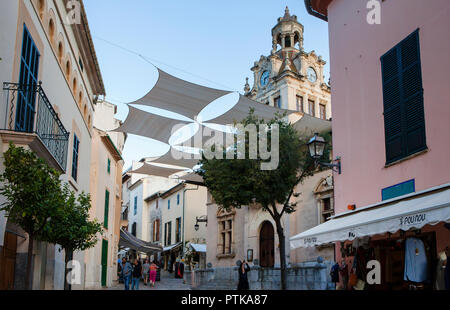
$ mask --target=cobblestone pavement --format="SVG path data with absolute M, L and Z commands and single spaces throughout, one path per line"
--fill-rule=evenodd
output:
M 175 279 L 173 273 L 171 274 L 167 272 L 162 272 L 161 277 L 161 281 L 156 281 L 154 289 L 150 286 L 145 286 L 142 280 L 139 285 L 139 290 L 190 290 L 189 284 L 183 283 L 184 279 Z M 115 286 L 109 288 L 105 288 L 105 290 L 124 290 L 124 284 L 122 283 Z M 130 288 L 131 290 L 131 283 Z

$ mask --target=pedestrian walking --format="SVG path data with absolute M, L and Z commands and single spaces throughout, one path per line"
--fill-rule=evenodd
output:
M 239 290 L 249 290 L 249 286 L 248 277 L 247 275 L 250 270 L 250 268 L 247 262 L 244 260 L 241 264 L 238 271 L 239 275 L 238 291 Z
M 153 287 L 154 287 L 156 279 L 157 272 L 158 266 L 154 260 L 149 267 L 150 271 L 149 273 L 150 277 L 150 282 L 152 286 Z
M 137 259 L 135 259 L 134 263 L 134 267 L 132 273 L 132 290 L 139 290 L 139 284 L 142 274 L 142 266 L 139 260 Z
M 132 267 L 130 263 L 124 258 L 122 260 L 122 277 L 124 282 L 124 286 L 125 290 L 129 290 L 129 286 L 132 272 Z
M 143 271 L 142 269 L 144 284 L 146 287 L 149 279 L 150 264 L 148 259 L 145 259 L 143 266 Z

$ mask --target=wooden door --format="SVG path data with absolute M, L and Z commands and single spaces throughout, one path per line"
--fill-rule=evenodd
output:
M 275 259 L 274 254 L 274 231 L 273 226 L 270 222 L 266 221 L 262 225 L 260 233 L 260 267 L 273 267 Z
M 4 245 L 2 250 L 0 254 L 0 290 L 12 290 L 14 287 L 14 282 L 15 266 L 17 243 L 17 239 L 16 235 L 6 232 L 4 238 Z

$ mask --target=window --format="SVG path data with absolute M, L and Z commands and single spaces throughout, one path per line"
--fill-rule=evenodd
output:
M 105 201 L 104 218 L 104 227 L 107 228 L 108 228 L 108 224 L 109 210 L 109 200 L 110 194 L 108 190 L 106 190 L 105 193 Z
M 38 71 L 40 54 L 26 26 L 24 25 L 22 48 L 20 62 L 20 67 L 19 84 L 24 85 L 38 85 Z M 33 132 L 35 111 L 36 113 L 35 104 L 36 97 L 35 92 L 27 91 L 19 91 L 17 101 L 15 128 L 16 131 L 27 132 Z
M 181 204 L 180 203 L 180 195 L 178 192 L 177 197 L 177 205 Z
M 275 98 L 274 101 L 274 106 L 280 108 L 281 108 L 281 97 L 279 96 Z
M 396 161 L 423 150 L 427 148 L 426 143 L 424 109 L 423 102 L 423 91 L 420 55 L 419 31 L 417 30 L 410 35 L 396 46 L 381 57 L 384 114 L 385 132 L 386 162 L 388 164 Z
M 167 222 L 165 225 L 165 246 L 167 246 L 171 245 L 171 222 Z
M 232 254 L 232 240 L 233 242 L 232 233 L 233 226 L 232 223 L 233 221 L 232 216 L 229 215 L 218 219 L 219 229 L 219 252 L 217 253 L 224 254 Z
M 175 242 L 177 243 L 181 241 L 181 217 L 180 217 L 176 219 L 176 232 L 175 236 L 176 238 Z
M 79 65 L 82 72 L 84 71 L 84 68 L 83 63 L 81 57 L 79 57 Z
M 322 104 L 319 105 L 320 111 L 320 118 L 324 120 L 326 120 L 326 106 Z
M 168 201 L 168 210 L 170 210 L 170 198 Z
M 420 57 L 419 31 L 417 30 L 381 57 L 381 67 L 383 78 L 383 92 L 384 120 L 386 151 L 386 164 L 391 163 L 426 149 L 425 124 L 425 120 L 423 102 L 423 94 L 422 75 Z
M 72 177 L 76 182 L 77 180 L 78 172 L 78 168 L 79 150 L 79 146 L 80 142 L 77 136 L 74 133 L 73 147 L 72 166 Z
M 334 214 L 334 210 L 331 204 L 331 198 L 325 198 L 321 200 L 322 208 L 322 223 L 328 221 L 333 214 Z
M 138 214 L 137 213 L 137 197 L 138 196 L 134 197 L 134 215 Z
M 309 113 L 310 115 L 315 116 L 315 103 L 314 101 L 309 99 L 308 101 L 308 105 Z
M 304 97 L 296 95 L 296 105 L 297 111 L 304 112 L 303 103 L 303 98 Z
M 135 236 L 136 238 L 137 224 L 135 221 L 132 225 L 132 232 L 131 232 L 133 236 Z
M 153 242 L 156 242 L 160 241 L 160 220 L 158 219 L 153 222 Z
M 108 157 L 107 162 L 107 171 L 109 175 L 111 171 L 111 161 Z

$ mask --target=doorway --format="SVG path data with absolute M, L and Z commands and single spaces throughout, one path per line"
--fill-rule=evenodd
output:
M 107 273 L 108 253 L 108 241 L 104 239 L 102 241 L 102 247 L 101 266 L 101 286 L 106 287 L 107 283 Z
M 259 241 L 260 249 L 260 267 L 274 267 L 274 263 L 275 259 L 274 254 L 274 230 L 273 226 L 269 221 L 265 221 L 262 225 L 260 233 L 260 243 Z
M 4 241 L 4 245 L 2 250 L 0 253 L 0 290 L 13 290 L 14 288 L 15 261 L 16 261 L 17 236 L 9 232 L 5 232 Z

